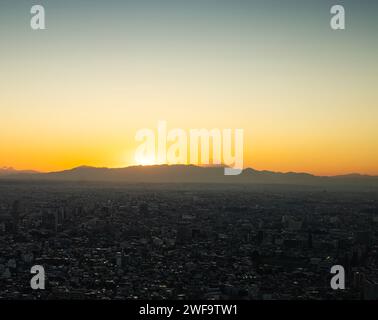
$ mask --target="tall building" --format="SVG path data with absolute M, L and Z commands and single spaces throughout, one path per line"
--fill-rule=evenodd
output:
M 17 232 L 19 224 L 19 217 L 20 219 L 19 212 L 19 201 L 17 200 L 15 200 L 12 205 L 11 214 L 13 222 L 13 228 L 14 232 Z
M 365 279 L 364 286 L 364 293 L 363 291 L 364 299 L 367 300 L 377 300 L 378 298 L 378 281 L 376 280 L 369 279 Z

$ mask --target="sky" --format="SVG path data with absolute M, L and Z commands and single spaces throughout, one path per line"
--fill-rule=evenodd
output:
M 231 0 L 190 0 L 87 1 L 81 0 L 50 1 L 0 0 L 0 166 L 47 171 L 62 170 L 82 165 L 114 167 L 122 167 L 135 164 L 134 154 L 138 144 L 133 137 L 140 128 L 156 128 L 159 120 L 166 120 L 169 129 L 218 128 L 244 129 L 244 166 L 261 170 L 305 172 L 322 175 L 357 173 L 378 175 L 378 40 L 378 1 L 302 0 Z M 330 29 L 330 7 L 335 4 L 343 4 L 346 12 L 346 29 L 337 31 Z M 46 12 L 46 30 L 35 31 L 30 28 L 30 8 L 35 4 L 44 5 Z

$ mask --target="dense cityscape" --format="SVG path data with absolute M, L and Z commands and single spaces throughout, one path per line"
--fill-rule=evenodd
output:
M 241 299 L 245 300 L 296 299 L 378 299 L 378 194 L 374 192 L 356 192 L 324 190 L 320 188 L 275 186 L 182 184 L 116 184 L 1 181 L 0 189 L 0 299 Z M 32 265 L 43 265 L 46 273 L 46 290 L 32 290 L 30 286 Z M 333 290 L 330 286 L 332 265 L 343 265 L 346 273 L 346 290 Z

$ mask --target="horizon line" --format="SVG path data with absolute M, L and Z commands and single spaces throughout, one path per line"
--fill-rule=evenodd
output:
M 228 166 L 224 165 L 209 165 L 187 164 L 156 164 L 146 165 L 137 164 L 121 167 L 92 166 L 88 165 L 80 165 L 73 167 L 65 169 L 49 171 L 43 171 L 31 169 L 17 169 L 11 166 L 4 166 L 0 167 L 0 171 L 13 171 L 16 173 L 44 174 L 64 172 L 65 171 L 71 171 L 77 169 L 85 168 L 100 169 L 107 169 L 112 170 L 132 168 L 141 167 L 166 167 L 168 166 L 173 167 L 177 166 L 187 167 L 210 168 L 224 168 Z M 341 174 L 325 175 L 320 175 L 307 172 L 299 171 L 275 171 L 263 169 L 264 170 L 258 170 L 251 167 L 246 167 L 242 169 L 242 173 L 243 172 L 249 169 L 254 171 L 261 172 L 283 174 L 303 174 L 312 176 L 317 177 L 330 177 L 351 176 L 374 177 L 378 177 L 378 175 L 372 174 L 366 174 L 357 172 L 353 172 Z

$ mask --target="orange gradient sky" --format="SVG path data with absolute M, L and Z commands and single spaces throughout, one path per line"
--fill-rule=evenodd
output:
M 266 9 L 262 3 L 244 8 L 242 4 L 231 10 L 226 2 L 220 1 L 216 7 L 204 7 L 201 3 L 154 8 L 133 6 L 123 11 L 121 2 L 113 1 L 109 11 L 102 11 L 101 2 L 95 7 L 76 6 L 69 0 L 65 6 L 52 2 L 48 11 L 48 29 L 42 32 L 31 31 L 23 6 L 9 3 L 9 8 L 0 14 L 1 59 L 0 64 L 0 166 L 47 171 L 67 169 L 81 165 L 119 167 L 135 165 L 134 154 L 138 144 L 134 139 L 136 131 L 142 128 L 155 129 L 159 120 L 167 120 L 168 129 L 220 128 L 245 129 L 245 166 L 261 170 L 306 172 L 323 175 L 335 175 L 355 172 L 378 175 L 378 61 L 378 47 L 375 34 L 370 28 L 377 23 L 362 18 L 363 12 L 356 11 L 354 24 L 342 33 L 329 29 L 328 7 L 317 4 L 307 11 L 304 5 L 295 11 Z M 108 23 L 98 24 L 100 18 Z M 270 16 L 269 23 L 263 16 Z

